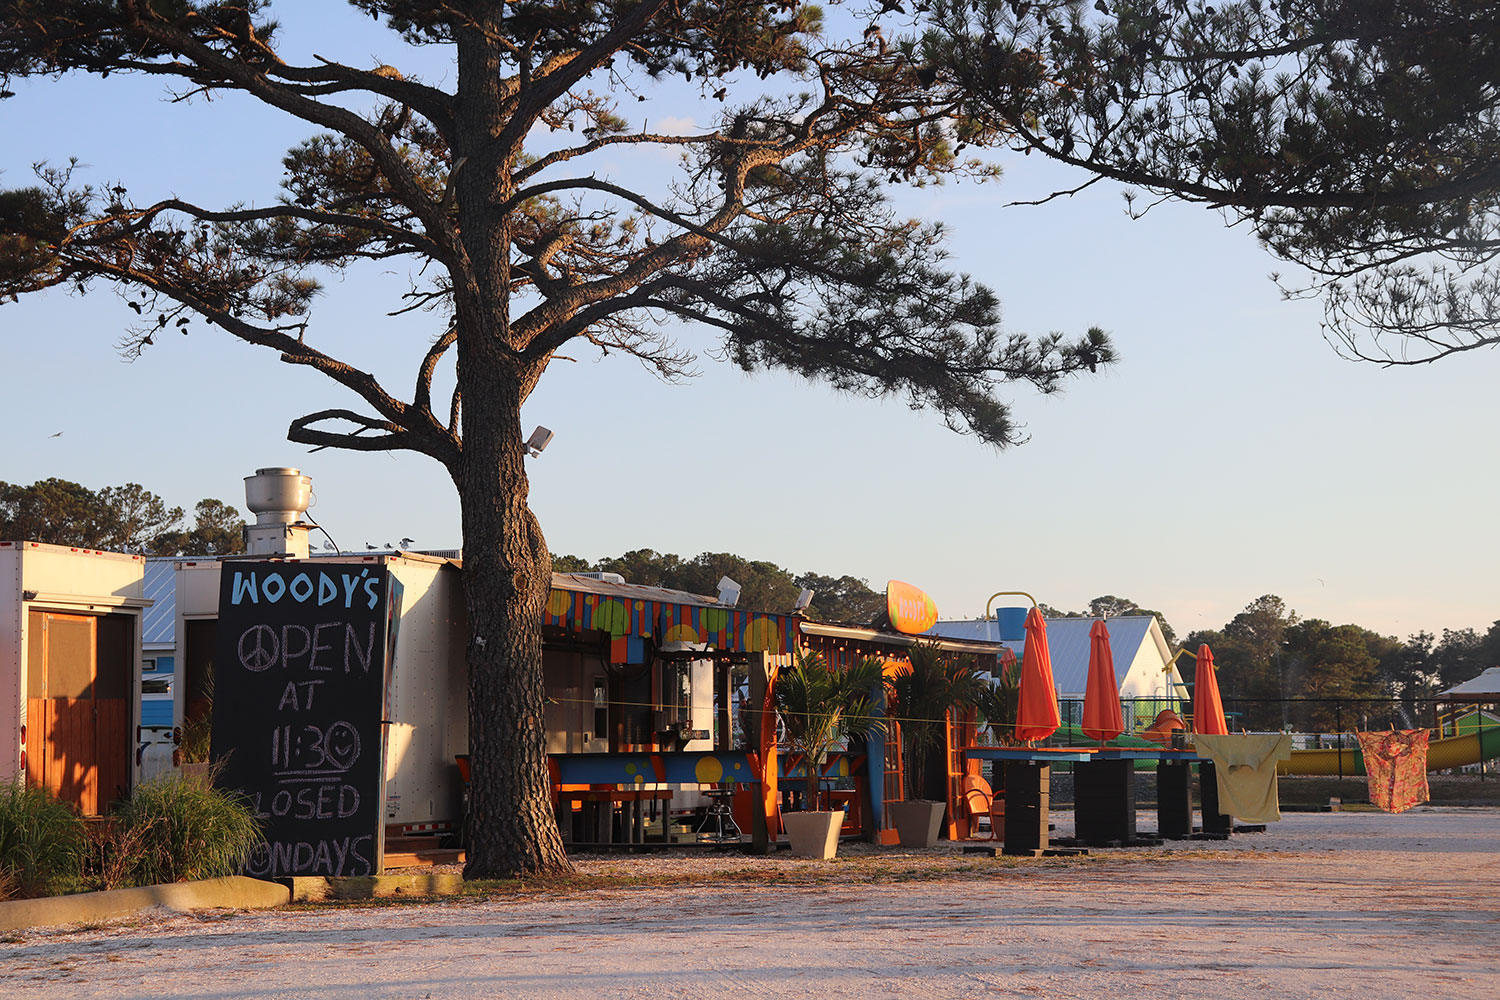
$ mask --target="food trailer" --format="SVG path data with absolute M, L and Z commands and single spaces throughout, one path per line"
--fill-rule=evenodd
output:
M 13 749 L 0 755 L 0 782 L 23 778 L 90 816 L 104 814 L 112 803 L 126 797 L 138 778 L 136 757 L 139 710 L 141 612 L 148 603 L 143 594 L 144 557 L 25 541 L 0 543 L 0 740 Z

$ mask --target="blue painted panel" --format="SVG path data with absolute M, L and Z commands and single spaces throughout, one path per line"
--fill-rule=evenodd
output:
M 141 725 L 169 727 L 173 726 L 173 704 L 170 698 L 164 699 L 143 700 L 141 707 Z
M 558 780 L 564 784 L 594 784 L 631 785 L 639 783 L 715 783 L 720 782 L 757 783 L 747 754 L 740 752 L 709 752 L 705 751 L 652 754 L 551 754 L 548 759 L 557 767 Z M 653 759 L 662 766 L 659 776 Z
M 852 754 L 840 752 L 835 754 L 832 765 L 825 764 L 823 768 L 822 781 L 831 782 L 842 778 L 856 776 L 866 776 L 868 772 L 867 760 L 854 763 L 851 759 Z M 777 759 L 778 777 L 782 780 L 806 781 L 806 769 L 801 763 L 789 764 L 789 755 L 779 753 Z M 858 753 L 863 757 L 863 751 Z

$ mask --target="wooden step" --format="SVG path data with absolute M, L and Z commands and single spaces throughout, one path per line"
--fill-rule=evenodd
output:
M 439 847 L 441 837 L 429 835 L 387 836 L 385 844 L 384 862 L 386 869 L 434 865 L 460 864 L 467 860 L 463 849 Z
M 433 849 L 419 851 L 387 851 L 384 856 L 384 866 L 388 869 L 436 865 L 463 864 L 466 860 L 466 852 L 461 849 Z

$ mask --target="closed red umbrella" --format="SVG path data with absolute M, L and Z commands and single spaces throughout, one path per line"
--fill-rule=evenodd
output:
M 1039 610 L 1034 608 L 1029 612 L 1024 625 L 1026 636 L 1022 660 L 1016 728 L 1016 738 L 1025 741 L 1044 739 L 1054 733 L 1060 724 L 1060 714 L 1057 702 L 1045 622 Z
M 1228 731 L 1214 668 L 1213 655 L 1208 644 L 1201 644 L 1197 653 L 1194 683 L 1193 710 L 1193 729 L 1195 733 L 1227 735 Z
M 1082 719 L 1082 730 L 1086 737 L 1104 742 L 1118 737 L 1124 730 L 1123 716 L 1107 626 L 1102 619 L 1093 624 L 1090 634 L 1090 657 Z

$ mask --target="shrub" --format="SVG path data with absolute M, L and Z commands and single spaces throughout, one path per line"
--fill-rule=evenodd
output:
M 0 786 L 0 898 L 41 896 L 69 891 L 77 887 L 81 879 L 86 846 L 84 822 L 70 806 L 52 797 L 43 789 L 25 786 L 24 782 L 17 780 Z
M 141 784 L 115 814 L 111 838 L 116 857 L 134 855 L 134 861 L 128 867 L 130 881 L 139 886 L 236 874 L 251 849 L 262 841 L 259 825 L 239 796 L 196 780 L 184 780 L 180 774 L 167 774 Z

